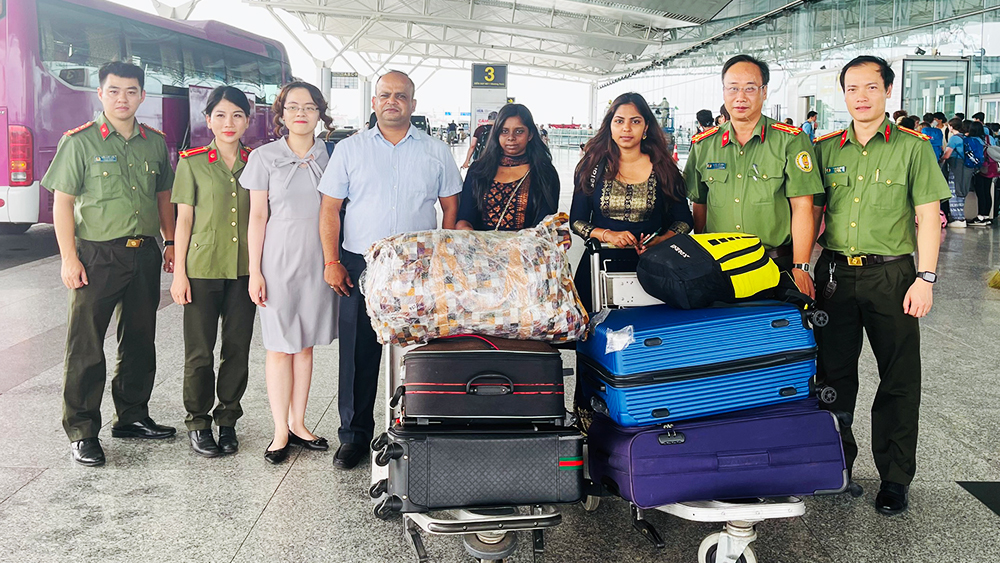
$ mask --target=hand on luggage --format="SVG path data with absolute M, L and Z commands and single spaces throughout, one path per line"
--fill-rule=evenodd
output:
M 630 231 L 614 231 L 606 230 L 602 235 L 601 240 L 606 243 L 613 245 L 620 248 L 635 247 L 638 242 L 635 236 Z
M 815 287 L 812 279 L 807 272 L 799 269 L 792 269 L 792 273 L 798 290 L 804 294 L 808 295 L 811 299 L 815 299 Z
M 340 296 L 348 296 L 354 284 L 346 268 L 341 263 L 326 265 L 324 272 L 324 279 L 333 290 Z
M 251 274 L 249 282 L 249 295 L 252 301 L 259 307 L 266 307 L 265 303 L 266 299 L 266 284 L 262 275 L 258 274 Z

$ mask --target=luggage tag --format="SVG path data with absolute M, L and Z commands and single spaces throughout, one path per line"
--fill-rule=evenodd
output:
M 835 292 L 837 288 L 837 282 L 834 277 L 835 267 L 836 269 L 835 262 L 831 261 L 830 265 L 829 274 L 829 279 L 823 291 L 823 295 L 825 299 L 830 299 Z

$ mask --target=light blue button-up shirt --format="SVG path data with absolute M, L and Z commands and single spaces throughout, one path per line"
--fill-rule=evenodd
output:
M 435 204 L 439 198 L 461 194 L 462 178 L 449 146 L 411 125 L 403 139 L 395 145 L 385 139 L 377 126 L 344 139 L 337 144 L 318 187 L 320 192 L 333 198 L 350 200 L 344 222 L 344 250 L 362 255 L 374 242 L 399 233 L 433 229 L 437 227 Z

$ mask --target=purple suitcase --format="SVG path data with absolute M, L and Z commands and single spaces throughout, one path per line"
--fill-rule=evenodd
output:
M 641 508 L 652 508 L 684 501 L 812 495 L 843 492 L 848 484 L 838 422 L 831 412 L 820 410 L 815 398 L 707 418 L 654 426 L 623 428 L 601 415 L 595 416 L 588 433 L 589 467 L 591 479 Z

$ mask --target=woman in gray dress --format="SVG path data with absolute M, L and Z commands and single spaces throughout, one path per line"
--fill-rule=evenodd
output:
M 290 444 L 316 450 L 328 450 L 327 439 L 315 436 L 305 426 L 304 419 L 313 368 L 313 346 L 330 344 L 336 336 L 337 296 L 323 278 L 323 255 L 319 235 L 320 195 L 316 187 L 329 158 L 324 143 L 316 139 L 315 130 L 321 117 L 328 130 L 332 119 L 326 114 L 327 104 L 316 86 L 301 82 L 293 82 L 284 87 L 274 102 L 275 131 L 286 136 L 252 152 L 241 177 L 241 184 L 251 192 L 248 240 L 250 259 L 249 294 L 259 308 L 264 345 L 266 350 L 265 379 L 275 427 L 273 440 L 265 452 L 265 460 L 275 464 L 286 460 Z

